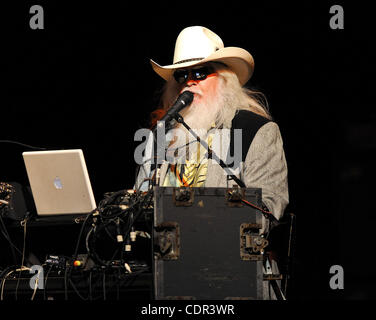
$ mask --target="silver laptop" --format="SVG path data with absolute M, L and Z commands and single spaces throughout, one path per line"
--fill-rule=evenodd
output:
M 23 152 L 23 157 L 25 164 L 30 185 L 38 215 L 84 214 L 90 212 L 96 208 L 96 204 L 91 185 L 82 149 L 74 149 L 72 150 L 44 151 L 30 152 Z

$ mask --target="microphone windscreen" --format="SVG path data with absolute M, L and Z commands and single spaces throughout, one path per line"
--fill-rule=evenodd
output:
M 178 99 L 180 98 L 188 105 L 193 101 L 194 95 L 192 92 L 188 91 L 184 91 L 179 97 Z

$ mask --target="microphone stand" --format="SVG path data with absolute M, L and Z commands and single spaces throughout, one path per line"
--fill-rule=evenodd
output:
M 243 181 L 242 181 L 233 174 L 232 173 L 229 168 L 227 164 L 224 163 L 222 159 L 220 159 L 210 148 L 210 152 L 208 146 L 206 142 L 200 139 L 200 138 L 185 122 L 182 116 L 178 113 L 177 112 L 174 116 L 174 117 L 177 122 L 182 124 L 195 138 L 205 149 L 206 150 L 211 153 L 211 158 L 215 160 L 226 172 L 228 176 L 229 176 L 242 188 L 246 188 L 246 186 Z
M 153 149 L 152 158 L 153 156 L 153 161 L 151 164 L 151 171 L 152 173 L 154 169 L 154 173 L 152 178 L 151 181 L 152 186 L 155 186 L 159 184 L 159 170 L 162 164 L 162 160 L 160 156 L 161 156 L 163 149 L 165 152 L 165 145 L 166 141 L 165 139 L 167 131 L 172 128 L 171 123 L 174 118 L 173 118 L 168 121 L 162 121 L 156 124 L 152 130 L 153 146 L 152 151 Z M 163 130 L 163 142 L 161 146 L 162 141 L 158 141 L 158 132 L 159 130 Z M 163 151 L 163 160 L 165 155 Z

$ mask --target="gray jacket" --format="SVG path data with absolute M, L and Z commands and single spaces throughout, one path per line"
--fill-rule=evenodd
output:
M 278 125 L 274 122 L 268 122 L 261 127 L 257 132 L 250 146 L 240 174 L 237 176 L 245 183 L 246 187 L 262 188 L 262 201 L 278 220 L 281 218 L 286 207 L 289 201 L 287 173 L 287 167 L 281 134 Z M 209 158 L 205 187 L 227 187 L 228 183 L 227 176 L 223 169 L 218 163 Z M 151 176 L 150 169 L 150 162 L 146 160 L 139 173 L 136 183 L 135 188 L 139 188 L 144 191 L 146 191 L 150 182 L 143 180 Z M 159 178 L 159 185 L 163 183 L 168 167 L 168 162 L 164 162 L 160 167 Z M 265 232 L 269 229 L 263 217 L 263 228 L 259 232 Z M 150 160 L 150 156 L 145 156 Z

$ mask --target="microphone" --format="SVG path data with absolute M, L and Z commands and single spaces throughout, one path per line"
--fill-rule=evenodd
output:
M 152 179 L 153 185 L 159 184 L 159 177 L 158 173 L 159 171 L 159 167 L 161 163 L 157 161 L 160 159 L 164 160 L 165 152 L 166 135 L 162 134 L 162 142 L 161 144 L 158 138 L 159 134 L 158 133 L 163 127 L 165 125 L 164 131 L 168 128 L 171 121 L 180 111 L 191 104 L 195 95 L 189 91 L 184 91 L 176 100 L 174 104 L 170 107 L 166 114 L 159 120 L 153 129 L 154 150 L 153 153 L 155 162 L 151 164 L 151 171 L 156 170 Z
M 191 104 L 195 95 L 191 92 L 189 91 L 185 91 L 181 94 L 180 94 L 176 101 L 160 121 L 165 121 L 165 123 L 167 123 L 177 116 L 175 115 L 183 109 Z M 158 125 L 161 126 L 161 123 Z

